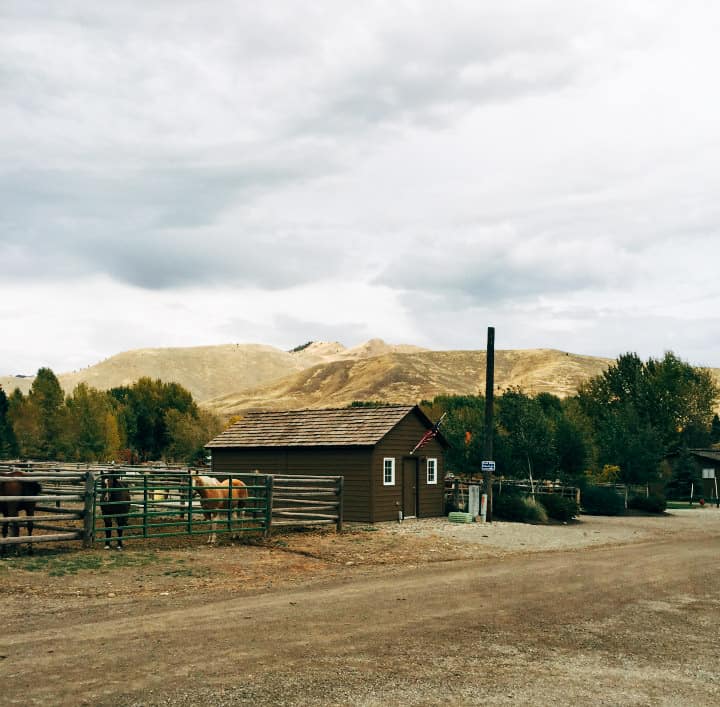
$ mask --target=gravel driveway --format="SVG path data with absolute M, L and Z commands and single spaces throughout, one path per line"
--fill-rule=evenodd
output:
M 0 639 L 1 705 L 340 705 L 543 704 L 714 705 L 720 703 L 720 667 L 716 638 L 720 604 L 720 512 L 709 508 L 674 512 L 664 517 L 585 518 L 567 526 L 529 526 L 506 523 L 456 525 L 437 518 L 349 528 L 346 533 L 295 533 L 278 537 L 268 546 L 226 545 L 218 547 L 129 548 L 124 555 L 100 551 L 8 560 L 0 564 L 4 617 Z

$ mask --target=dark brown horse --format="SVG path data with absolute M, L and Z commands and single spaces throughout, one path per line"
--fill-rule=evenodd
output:
M 117 539 L 117 550 L 123 550 L 123 532 L 127 524 L 130 507 L 130 493 L 126 484 L 115 475 L 101 474 L 102 491 L 100 505 L 105 527 L 105 549 L 111 549 L 111 543 L 113 519 L 115 520 Z
M 0 480 L 0 497 L 18 497 L 18 499 L 0 500 L 0 512 L 3 516 L 2 529 L 2 539 L 6 538 L 8 534 L 8 525 L 12 526 L 12 537 L 20 537 L 20 524 L 17 520 L 11 521 L 4 518 L 18 518 L 20 511 L 24 511 L 26 518 L 30 519 L 34 517 L 36 501 L 31 499 L 26 499 L 22 497 L 37 496 L 41 491 L 40 483 L 31 479 L 23 479 L 27 475 L 21 471 L 13 471 L 6 473 L 0 473 L 3 477 L 15 477 L 11 479 L 7 478 Z M 26 524 L 28 537 L 32 535 L 34 525 L 32 520 L 27 520 Z M 33 544 L 28 542 L 28 554 L 33 554 Z M 5 555 L 6 545 L 2 544 L 0 548 L 0 554 Z

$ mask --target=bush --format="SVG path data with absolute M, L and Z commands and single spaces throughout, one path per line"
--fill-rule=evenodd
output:
M 589 486 L 582 492 L 581 503 L 582 507 L 585 513 L 593 515 L 620 515 L 624 514 L 625 510 L 624 498 L 613 488 L 594 486 Z
M 564 497 L 557 494 L 540 494 L 537 499 L 545 508 L 549 517 L 556 520 L 567 522 L 576 517 L 579 513 L 578 505 L 574 499 Z
M 628 508 L 635 509 L 651 513 L 664 513 L 668 505 L 664 496 L 657 494 L 652 494 L 647 496 L 643 495 L 637 495 L 631 496 L 628 500 Z
M 544 507 L 530 498 L 513 493 L 503 493 L 493 497 L 493 517 L 505 520 L 519 522 L 542 523 L 546 522 L 548 517 Z

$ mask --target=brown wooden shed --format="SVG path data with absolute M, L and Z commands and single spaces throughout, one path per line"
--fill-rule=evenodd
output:
M 702 488 L 696 488 L 695 492 L 696 496 L 702 495 L 707 499 L 717 499 L 718 495 L 718 484 L 720 484 L 720 449 L 716 448 L 702 449 L 697 448 L 688 450 L 692 455 L 702 474 Z
M 250 413 L 205 445 L 211 452 L 213 473 L 245 473 L 257 470 L 262 473 L 297 475 L 335 475 L 344 477 L 344 518 L 349 521 L 376 522 L 411 517 L 440 516 L 444 514 L 444 451 L 448 445 L 440 433 L 411 455 L 412 450 L 434 423 L 416 406 L 380 406 L 337 409 Z

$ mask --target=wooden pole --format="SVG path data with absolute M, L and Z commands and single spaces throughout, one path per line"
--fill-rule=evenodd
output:
M 264 538 L 269 538 L 271 534 L 273 510 L 274 477 L 271 475 L 265 475 L 265 511 L 264 534 Z
M 337 519 L 336 528 L 336 532 L 341 532 L 343 528 L 344 500 L 344 476 L 340 476 L 338 480 L 337 492 L 338 496 Z
M 494 381 L 494 342 L 495 332 L 494 327 L 488 327 L 487 334 L 486 363 L 485 419 L 484 451 L 483 460 L 493 460 L 493 403 Z M 493 518 L 492 489 L 492 471 L 484 470 L 484 484 L 487 495 L 487 510 L 486 521 L 491 523 Z
M 86 472 L 84 481 L 83 524 L 83 531 L 82 535 L 83 543 L 83 547 L 87 548 L 92 547 L 94 538 L 95 528 L 95 475 L 91 472 Z

